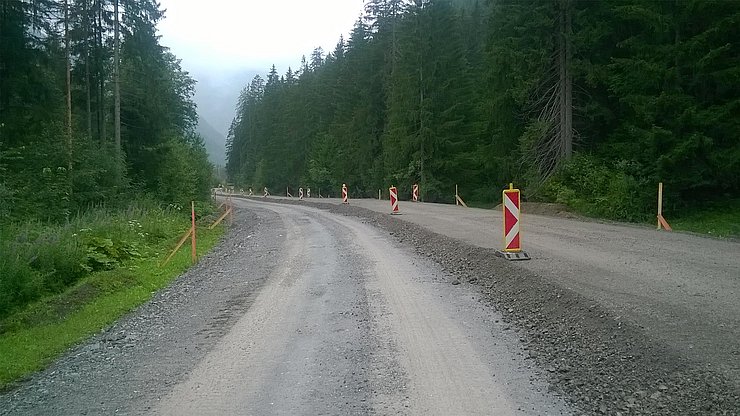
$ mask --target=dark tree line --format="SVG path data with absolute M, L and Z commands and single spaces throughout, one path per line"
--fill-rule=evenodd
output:
M 111 204 L 128 200 L 134 195 L 148 193 L 168 202 L 182 202 L 208 195 L 211 169 L 201 140 L 194 132 L 197 116 L 192 98 L 195 82 L 180 66 L 179 60 L 160 42 L 155 28 L 164 15 L 156 0 L 0 0 L 0 221 L 26 218 L 63 219 L 92 205 Z
M 392 184 L 410 191 L 412 183 L 420 183 L 424 199 L 449 201 L 456 182 L 471 201 L 497 201 L 502 187 L 513 181 L 523 187 L 528 198 L 563 202 L 612 218 L 643 219 L 653 210 L 654 186 L 662 180 L 676 209 L 705 201 L 737 198 L 740 183 L 740 2 L 725 0 L 684 0 L 662 1 L 628 0 L 583 1 L 573 0 L 495 0 L 486 2 L 431 0 L 367 0 L 365 16 L 357 22 L 348 40 L 340 39 L 334 51 L 315 50 L 298 68 L 289 68 L 283 76 L 273 67 L 265 79 L 257 77 L 243 90 L 227 142 L 227 171 L 232 181 L 244 186 L 281 188 L 303 186 L 337 189 L 346 181 L 355 195 L 370 196 Z

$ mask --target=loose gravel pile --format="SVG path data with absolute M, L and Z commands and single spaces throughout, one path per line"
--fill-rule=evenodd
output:
M 492 307 L 498 310 L 511 325 L 509 330 L 517 332 L 531 359 L 547 376 L 554 390 L 565 397 L 584 414 L 635 415 L 740 415 L 740 392 L 737 381 L 729 380 L 683 357 L 649 336 L 640 328 L 615 316 L 597 303 L 496 256 L 494 250 L 474 246 L 430 231 L 397 218 L 358 207 L 327 204 L 312 204 L 334 213 L 361 218 L 388 232 L 400 241 L 439 264 L 441 268 L 456 277 L 452 285 L 464 283 L 477 285 Z M 290 204 L 295 201 L 278 201 Z

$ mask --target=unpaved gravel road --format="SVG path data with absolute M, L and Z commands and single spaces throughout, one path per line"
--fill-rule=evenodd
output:
M 164 291 L 108 329 L 68 353 L 49 368 L 0 396 L 0 414 L 220 414 L 333 414 L 484 414 L 569 414 L 575 411 L 551 391 L 549 376 L 530 360 L 525 339 L 490 304 L 486 293 L 476 286 L 459 283 L 452 270 L 442 271 L 437 258 L 418 252 L 420 244 L 405 244 L 363 211 L 347 217 L 321 209 L 239 200 L 235 226 L 218 248 Z
M 527 214 L 525 205 L 522 227 L 523 246 L 533 259 L 517 265 L 579 294 L 603 306 L 619 319 L 634 323 L 651 336 L 711 371 L 718 371 L 736 383 L 740 390 L 740 242 L 714 239 L 689 234 L 660 232 L 655 229 L 621 224 L 592 222 Z M 497 249 L 502 247 L 502 214 L 499 210 L 467 209 L 451 205 L 400 202 L 402 220 L 478 247 Z M 390 212 L 389 201 L 361 199 L 351 201 L 351 205 L 382 213 Z M 323 203 L 340 204 L 340 199 L 322 200 Z
M 529 215 L 524 217 L 524 243 L 534 260 L 511 264 L 493 255 L 501 240 L 500 212 L 431 204 L 401 203 L 402 216 L 390 216 L 388 201 L 352 200 L 349 206 L 340 205 L 339 200 L 316 199 L 300 202 L 294 199 L 270 198 L 266 201 L 288 204 L 312 204 L 335 213 L 360 217 L 389 232 L 398 241 L 438 263 L 443 270 L 459 278 L 451 283 L 470 283 L 512 326 L 527 350 L 528 359 L 547 372 L 552 388 L 564 396 L 578 410 L 589 414 L 740 415 L 740 300 L 740 244 L 687 234 L 658 232 L 642 227 Z

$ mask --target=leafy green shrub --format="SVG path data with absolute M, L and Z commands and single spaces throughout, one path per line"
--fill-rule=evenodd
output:
M 653 209 L 652 196 L 652 188 L 648 188 L 649 181 L 640 175 L 641 167 L 635 162 L 621 161 L 609 166 L 590 155 L 577 155 L 561 167 L 543 186 L 542 192 L 547 199 L 567 205 L 587 215 L 617 220 L 636 221 L 645 221 L 651 214 Z
M 86 274 L 86 259 L 84 247 L 67 230 L 53 230 L 48 234 L 42 235 L 32 245 L 33 257 L 30 263 L 31 267 L 43 275 L 44 286 L 48 291 L 57 292 L 62 290 L 73 283 Z
M 212 167 L 207 159 L 207 154 L 203 147 L 202 138 L 192 137 L 186 142 L 176 139 L 172 139 L 161 145 L 159 150 L 165 157 L 157 168 L 157 198 L 166 202 L 184 204 L 194 200 L 207 199 L 210 195 L 210 179 L 212 171 Z
M 0 183 L 0 223 L 7 221 L 10 217 L 11 212 L 11 208 L 13 205 L 14 192 L 3 183 Z
M 93 236 L 85 242 L 87 249 L 85 266 L 88 271 L 103 270 L 110 270 L 120 265 L 125 261 L 134 258 L 141 257 L 135 243 L 126 242 L 119 239 Z
M 213 204 L 209 201 L 195 201 L 195 208 L 196 220 L 207 217 L 212 216 L 215 212 L 215 208 Z
M 190 224 L 190 206 L 184 207 L 174 204 L 164 209 L 151 200 L 144 199 L 133 202 L 128 208 L 115 212 L 99 207 L 77 217 L 66 225 L 46 225 L 36 222 L 29 222 L 20 226 L 0 226 L 0 318 L 47 294 L 63 291 L 91 272 L 118 268 L 127 261 L 135 258 L 154 255 L 152 248 L 162 241 L 180 235 Z M 211 203 L 199 202 L 195 208 L 199 216 L 210 215 L 214 209 Z
M 4 317 L 16 308 L 39 298 L 43 292 L 43 280 L 38 272 L 34 271 L 16 248 L 5 242 L 0 241 L 0 250 L 3 254 L 0 257 L 0 318 Z

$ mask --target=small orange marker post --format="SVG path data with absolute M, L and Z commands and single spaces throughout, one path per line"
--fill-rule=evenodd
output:
M 196 248 L 196 235 L 195 216 L 194 201 L 191 201 L 191 217 L 192 221 L 191 230 L 191 245 L 192 263 L 195 264 L 197 259 Z
M 455 188 L 455 201 L 457 206 L 458 206 L 462 205 L 463 207 L 468 208 L 464 201 L 462 199 L 459 195 L 458 190 L 458 185 L 456 185 Z
M 192 226 L 191 229 L 190 229 L 185 233 L 177 244 L 175 248 L 165 260 L 162 264 L 161 267 L 163 267 L 167 265 L 171 259 L 177 252 L 180 249 L 187 239 L 192 233 Z
M 662 214 L 662 205 L 663 187 L 663 183 L 659 181 L 658 188 L 658 210 L 657 219 L 658 221 L 657 226 L 657 230 L 661 230 L 662 227 L 667 231 L 672 231 L 672 229 L 665 219 Z

